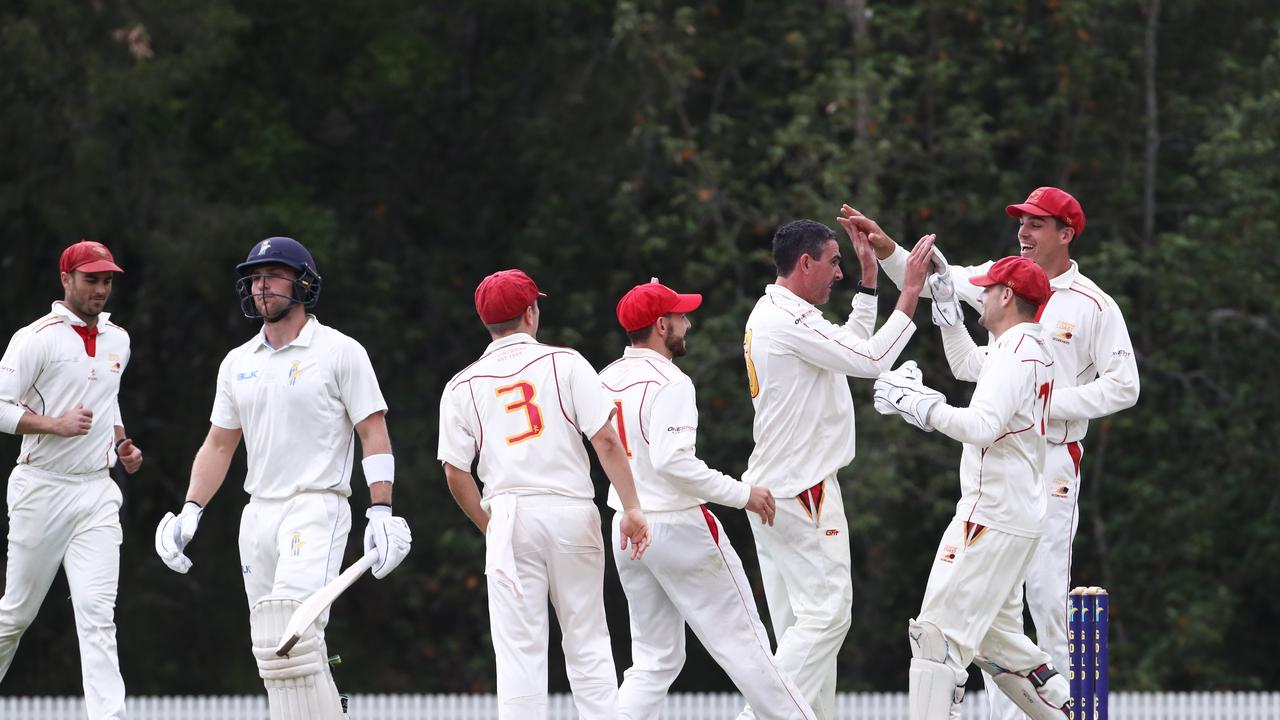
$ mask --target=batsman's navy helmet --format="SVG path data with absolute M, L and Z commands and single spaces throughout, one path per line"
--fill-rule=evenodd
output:
M 237 282 L 237 291 L 240 296 L 242 312 L 249 318 L 262 318 L 253 301 L 250 274 L 254 268 L 269 265 L 279 265 L 291 268 L 299 275 L 294 281 L 291 306 L 299 303 L 308 308 L 313 307 L 318 300 L 322 284 L 322 280 L 316 269 L 315 261 L 310 253 L 300 242 L 288 237 L 270 237 L 255 244 L 244 261 L 235 267 L 241 277 Z

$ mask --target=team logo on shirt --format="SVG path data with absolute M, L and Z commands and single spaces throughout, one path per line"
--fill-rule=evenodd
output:
M 291 536 L 291 543 L 290 554 L 294 557 L 298 557 L 301 555 L 302 547 L 305 544 L 303 540 L 300 532 L 294 532 Z
M 1069 343 L 1073 337 L 1076 325 L 1072 323 L 1064 321 L 1057 321 L 1056 328 L 1052 336 L 1054 340 L 1064 343 Z
M 112 353 L 108 355 L 109 365 L 110 372 L 119 373 L 121 370 L 120 354 Z
M 1052 489 L 1051 494 L 1054 498 L 1067 499 L 1070 497 L 1070 482 L 1067 480 L 1056 480 Z
M 304 372 L 300 366 L 301 362 L 296 360 L 292 362 L 289 371 L 289 385 L 292 386 L 296 385 L 298 379 Z

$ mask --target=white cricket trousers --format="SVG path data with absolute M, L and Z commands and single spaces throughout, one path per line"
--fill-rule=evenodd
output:
M 839 485 L 834 474 L 793 498 L 778 498 L 774 526 L 765 526 L 756 513 L 748 513 L 756 544 L 764 589 L 777 642 L 775 663 L 800 690 L 819 720 L 835 719 L 836 659 L 851 624 L 853 591 L 848 526 Z M 739 715 L 740 720 L 756 718 L 750 705 Z
M 339 575 L 347 538 L 352 527 L 351 512 L 347 498 L 333 492 L 302 492 L 285 499 L 264 499 L 253 497 L 243 510 L 238 541 L 244 585 L 249 608 L 268 595 L 303 601 Z M 322 638 L 329 615 L 327 609 L 314 623 Z
M 1014 535 L 960 520 L 953 520 L 944 533 L 935 555 L 918 621 L 934 623 L 948 640 L 947 664 L 955 673 L 957 685 L 963 685 L 968 677 L 967 668 L 977 653 L 1002 667 L 1024 673 L 1049 661 L 1049 656 L 1023 633 L 1022 622 L 1023 595 L 1022 588 L 1025 573 L 1038 544 L 1037 539 Z
M 1079 468 L 1083 450 L 1079 441 L 1065 444 L 1047 444 L 1044 473 L 1047 495 L 1047 509 L 1042 528 L 1042 538 L 1028 568 L 1025 582 L 1027 603 L 1035 625 L 1037 643 L 1050 657 L 1054 666 L 1064 675 L 1068 675 L 1069 661 L 1067 646 L 1067 602 L 1071 581 L 1070 576 L 1073 542 L 1079 524 L 1078 495 L 1080 484 Z M 1019 720 L 1025 716 L 984 672 L 984 680 L 992 720 Z
M 657 720 L 669 689 L 685 663 L 685 622 L 746 698 L 758 718 L 765 720 L 813 720 L 814 714 L 800 692 L 777 667 L 740 560 L 717 518 L 702 505 L 668 512 L 646 512 L 653 545 L 640 560 L 631 560 L 629 550 L 619 550 L 621 514 L 613 515 L 613 553 L 629 606 L 633 666 L 625 672 L 619 695 L 620 717 L 626 720 Z
M 577 711 L 581 720 L 617 720 L 617 679 L 603 603 L 604 551 L 599 511 L 591 500 L 553 495 L 520 495 L 517 500 L 511 538 L 516 569 L 524 594 L 523 599 L 489 575 L 487 579 L 489 612 L 496 659 L 499 720 L 543 720 L 547 717 L 549 617 L 548 598 L 554 607 L 561 630 L 567 673 Z
M 11 473 L 6 494 L 9 523 L 7 566 L 4 596 L 0 601 L 0 680 L 6 675 L 22 635 L 38 612 L 60 565 L 64 567 L 69 586 L 79 643 L 87 715 L 90 720 L 119 720 L 125 718 L 125 689 L 118 660 L 114 607 L 117 595 L 122 534 L 119 518 L 122 496 L 106 470 L 87 476 L 55 475 L 20 463 Z

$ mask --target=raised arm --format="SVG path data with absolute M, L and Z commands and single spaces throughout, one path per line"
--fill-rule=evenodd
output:
M 962 323 L 954 326 L 940 326 L 945 354 L 954 377 L 960 381 L 976 382 L 979 378 L 988 353 L 988 346 L 978 346 Z
M 907 284 L 903 289 L 896 308 L 880 329 L 869 338 L 860 337 L 846 326 L 838 326 L 828 321 L 817 311 L 796 318 L 796 322 L 789 325 L 779 342 L 797 355 L 818 366 L 853 377 L 874 378 L 894 365 L 916 328 L 910 317 L 914 312 L 929 264 L 933 246 L 932 235 L 921 239 L 909 256 Z

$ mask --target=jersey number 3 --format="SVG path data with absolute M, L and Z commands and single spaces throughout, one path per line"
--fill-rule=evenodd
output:
M 544 428 L 544 422 L 540 407 L 534 400 L 536 393 L 536 388 L 530 383 L 526 381 L 518 381 L 512 384 L 497 388 L 496 393 L 498 397 L 509 394 L 519 394 L 519 398 L 505 406 L 507 413 L 513 413 L 523 411 L 527 418 L 528 429 L 520 433 L 506 438 L 507 445 L 513 445 L 540 436 Z

